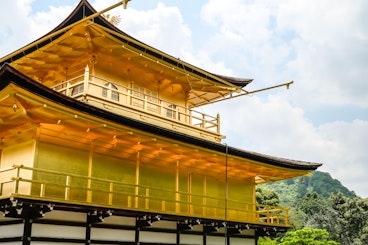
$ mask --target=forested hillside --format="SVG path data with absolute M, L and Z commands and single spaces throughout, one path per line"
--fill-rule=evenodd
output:
M 271 183 L 261 185 L 274 191 L 278 194 L 281 203 L 288 203 L 289 201 L 293 202 L 295 200 L 304 196 L 308 193 L 314 192 L 323 197 L 328 198 L 332 194 L 336 194 L 341 193 L 346 197 L 353 198 L 357 196 L 354 192 L 349 190 L 344 186 L 337 180 L 332 178 L 329 173 L 314 171 L 311 176 L 298 177 L 293 179 Z
M 334 179 L 327 173 L 316 171 L 311 176 L 305 177 L 300 177 L 290 180 L 260 185 L 257 188 L 256 198 L 258 203 L 262 203 L 270 205 L 289 207 L 291 230 L 297 231 L 307 227 L 326 230 L 329 235 L 329 239 L 338 242 L 343 245 L 364 245 L 368 244 L 368 199 L 362 199 L 342 185 L 338 180 Z M 274 243 L 263 243 L 266 244 L 282 244 L 280 238 Z M 280 234 L 281 237 L 286 234 Z

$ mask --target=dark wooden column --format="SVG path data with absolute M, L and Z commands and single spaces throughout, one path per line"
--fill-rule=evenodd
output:
M 179 222 L 177 223 L 176 238 L 176 245 L 180 245 L 180 240 L 181 228 Z
M 30 245 L 31 243 L 32 230 L 32 226 L 33 220 L 29 217 L 28 213 L 24 218 L 23 220 L 24 224 L 23 234 L 22 241 L 22 245 Z
M 87 217 L 86 228 L 85 243 L 85 245 L 90 245 L 91 243 L 91 230 L 92 224 L 90 223 L 88 218 Z
M 140 230 L 140 226 L 138 218 L 136 219 L 135 232 L 135 244 L 138 245 L 139 245 L 140 241 L 139 243 L 140 237 L 139 238 Z

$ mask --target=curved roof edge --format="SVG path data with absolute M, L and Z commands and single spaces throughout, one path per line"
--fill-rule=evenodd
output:
M 154 48 L 134 38 L 121 30 L 112 24 L 100 15 L 94 18 L 94 22 L 121 35 L 126 36 L 128 40 L 126 40 L 113 34 L 114 37 L 146 53 L 171 64 L 172 65 L 182 68 L 186 71 L 216 82 L 221 83 L 230 84 L 237 87 L 244 87 L 254 80 L 253 79 L 237 78 L 215 74 L 194 66 L 190 64 L 172 56 Z M 0 66 L 5 63 L 10 63 L 46 45 L 62 35 L 61 33 L 51 38 L 45 38 L 52 34 L 65 28 L 83 19 L 84 18 L 92 15 L 98 13 L 87 0 L 81 0 L 76 7 L 67 18 L 51 31 L 33 42 L 11 53 L 4 57 L 6 59 L 0 59 Z M 147 51 L 146 46 L 151 49 Z M 37 43 L 43 39 L 45 40 L 39 43 Z M 135 40 L 133 44 L 130 40 Z
M 140 121 L 115 114 L 108 111 L 102 110 L 59 93 L 33 80 L 9 65 L 5 64 L 0 69 L 0 90 L 12 83 L 43 98 L 61 105 L 102 119 L 111 121 L 115 123 L 138 129 L 145 132 L 159 135 L 166 138 L 177 140 L 193 145 L 197 145 L 201 147 L 239 157 L 245 158 L 275 166 L 301 170 L 314 170 L 321 166 L 321 163 L 307 162 L 276 157 L 240 149 L 222 144 L 209 141 L 199 138 L 179 133 L 175 131 L 167 129 Z

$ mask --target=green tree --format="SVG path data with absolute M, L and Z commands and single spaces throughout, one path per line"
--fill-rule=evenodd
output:
M 303 228 L 308 217 L 303 211 L 298 208 L 292 207 L 289 211 L 289 223 L 290 225 L 292 230 L 296 230 L 301 229 Z
M 280 244 L 278 242 L 278 238 L 274 239 L 273 239 L 269 237 L 260 237 L 257 244 L 260 245 L 276 245 Z
M 281 245 L 339 245 L 339 243 L 331 240 L 329 240 L 329 234 L 326 230 L 320 229 L 306 228 L 302 228 L 304 229 L 293 231 L 289 231 L 287 232 L 285 237 L 282 238 L 280 243 L 277 244 Z
M 267 205 L 272 206 L 279 206 L 280 204 L 279 198 L 278 194 L 274 191 L 266 187 L 257 186 L 256 191 L 256 202 L 259 204 Z
M 332 203 L 332 207 L 337 213 L 336 218 L 343 228 L 339 234 L 340 241 L 343 245 L 347 244 L 352 245 L 363 245 L 368 244 L 368 199 L 363 199 L 358 197 L 354 198 L 346 198 L 343 194 L 339 193 L 336 195 L 332 195 L 330 199 L 331 199 Z
M 302 210 L 305 214 L 309 216 L 319 212 L 321 209 L 325 209 L 328 205 L 328 204 L 324 198 L 319 195 L 315 192 L 313 192 L 307 194 L 297 202 L 296 201 L 295 206 Z

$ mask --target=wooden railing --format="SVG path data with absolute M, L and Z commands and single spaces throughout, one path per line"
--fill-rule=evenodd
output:
M 175 104 L 175 103 L 165 100 L 159 98 L 138 90 L 134 88 L 125 86 L 121 84 L 96 76 L 91 75 L 86 67 L 85 75 L 81 75 L 69 80 L 53 86 L 52 89 L 71 97 L 78 99 L 88 98 L 87 101 L 98 103 L 103 107 L 107 109 L 114 108 L 118 110 L 119 108 L 126 107 L 131 108 L 135 110 L 142 111 L 150 115 L 158 116 L 163 119 L 169 122 L 175 122 L 220 135 L 220 120 L 219 115 L 215 116 L 211 116 L 201 112 Z
M 119 208 L 126 209 L 178 215 L 200 218 L 224 220 L 257 224 L 261 224 L 274 225 L 284 227 L 288 227 L 288 209 L 238 201 L 215 197 L 191 194 L 186 192 L 180 192 L 172 190 L 141 185 L 135 185 L 131 183 L 64 173 L 53 171 L 27 167 L 20 165 L 0 171 L 0 198 L 6 198 L 12 196 L 22 196 L 49 201 L 53 201 L 87 205 L 97 205 L 103 207 Z

